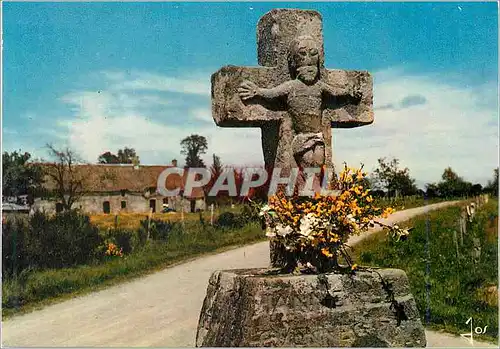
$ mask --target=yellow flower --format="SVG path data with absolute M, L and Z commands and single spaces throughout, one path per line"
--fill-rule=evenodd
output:
M 395 210 L 389 207 L 387 208 L 383 211 L 382 216 L 384 218 L 386 218 L 391 214 L 395 212 Z
M 321 253 L 327 257 L 329 257 L 329 258 L 333 256 L 333 254 L 329 252 L 331 251 L 327 250 L 329 249 L 323 248 L 321 249 Z

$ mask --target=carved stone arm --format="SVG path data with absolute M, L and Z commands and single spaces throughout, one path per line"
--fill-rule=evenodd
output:
M 273 99 L 282 97 L 288 94 L 289 90 L 289 83 L 284 83 L 273 88 L 259 88 L 256 84 L 252 82 L 247 80 L 242 83 L 238 89 L 238 92 L 242 100 L 247 100 L 256 97 L 260 97 L 266 99 Z
M 352 100 L 352 102 L 356 102 L 361 100 L 362 94 L 358 86 L 354 85 L 348 85 L 340 87 L 333 86 L 324 82 L 320 82 L 322 86 L 322 90 L 325 95 L 331 98 Z

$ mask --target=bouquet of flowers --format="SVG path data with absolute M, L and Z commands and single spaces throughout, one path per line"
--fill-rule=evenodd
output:
M 379 216 L 385 218 L 395 211 L 391 208 L 382 209 L 373 205 L 373 199 L 369 190 L 365 189 L 366 175 L 361 169 L 351 169 L 346 166 L 340 174 L 337 185 L 340 190 L 338 196 L 292 197 L 287 198 L 283 194 L 271 197 L 268 203 L 261 208 L 260 214 L 265 225 L 266 234 L 271 240 L 282 244 L 291 255 L 296 263 L 293 268 L 300 264 L 318 272 L 325 272 L 339 269 L 338 257 L 342 256 L 352 270 L 356 269 L 347 252 L 347 242 L 350 236 L 359 234 L 376 225 L 388 229 L 391 237 L 398 241 L 409 234 L 408 229 L 401 229 L 397 225 L 389 226 L 374 219 Z

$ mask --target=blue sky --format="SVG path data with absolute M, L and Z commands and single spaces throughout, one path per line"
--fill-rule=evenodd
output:
M 211 153 L 217 153 L 226 164 L 260 164 L 262 160 L 259 129 L 220 129 L 213 123 L 210 108 L 210 74 L 226 64 L 257 66 L 255 29 L 259 18 L 271 9 L 287 7 L 319 10 L 323 17 L 326 67 L 332 68 L 369 70 L 374 76 L 375 123 L 371 126 L 347 130 L 334 130 L 334 160 L 338 165 L 345 161 L 354 166 L 362 162 L 369 171 L 375 167 L 377 157 L 396 156 L 419 182 L 437 181 L 446 166 L 450 166 L 467 179 L 485 183 L 498 163 L 498 32 L 497 3 L 246 3 L 3 3 L 4 50 L 3 55 L 3 146 L 6 151 L 18 149 L 31 152 L 38 157 L 46 157 L 45 144 L 68 145 L 88 161 L 95 161 L 100 153 L 130 146 L 136 148 L 143 164 L 168 163 L 173 158 L 183 159 L 179 152 L 179 141 L 193 132 L 205 135 L 209 142 L 208 164 Z

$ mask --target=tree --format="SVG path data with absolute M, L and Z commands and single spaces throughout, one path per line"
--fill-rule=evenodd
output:
M 427 183 L 426 186 L 426 196 L 429 198 L 435 198 L 440 196 L 438 184 L 434 183 Z
M 375 169 L 372 181 L 373 183 L 374 189 L 382 189 L 387 191 L 388 196 L 412 195 L 417 192 L 417 188 L 415 184 L 415 180 L 410 177 L 409 170 L 408 168 L 400 169 L 398 168 L 399 164 L 399 159 L 393 158 L 390 162 L 383 158 L 378 159 L 379 167 Z
M 98 163 L 103 164 L 117 164 L 119 163 L 119 159 L 118 156 L 108 151 L 99 156 L 98 159 Z
M 477 196 L 481 194 L 483 192 L 483 188 L 481 184 L 477 183 L 471 186 L 471 190 L 470 194 L 473 196 Z
M 472 183 L 467 182 L 461 178 L 458 174 L 451 169 L 451 167 L 447 167 L 443 172 L 442 176 L 442 181 L 438 184 L 438 188 L 439 196 L 447 198 L 464 196 L 468 196 L 472 194 Z
M 208 196 L 208 194 L 212 188 L 216 181 L 223 171 L 224 166 L 223 165 L 220 159 L 217 155 L 213 154 L 213 161 L 211 166 L 210 167 L 210 178 L 209 182 L 205 187 L 205 193 L 207 197 L 207 203 L 212 203 L 216 201 L 216 199 L 217 198 Z
M 213 154 L 213 160 L 212 164 L 210 168 L 211 176 L 212 179 L 216 180 L 222 172 L 223 170 L 223 166 L 219 156 Z
M 2 159 L 2 195 L 5 197 L 14 197 L 18 198 L 22 195 L 26 195 L 33 197 L 40 188 L 43 181 L 43 175 L 40 165 L 36 164 L 30 162 L 31 154 L 27 152 L 23 153 L 17 151 L 11 153 L 5 152 L 4 151 Z
M 85 186 L 85 177 L 83 172 L 78 170 L 77 166 L 83 162 L 78 157 L 74 152 L 68 148 L 61 150 L 59 150 L 50 144 L 46 146 L 49 150 L 50 155 L 53 159 L 53 162 L 48 163 L 45 168 L 45 172 L 47 176 L 52 179 L 55 187 L 53 190 L 55 195 L 62 204 L 63 210 L 70 210 L 75 202 L 84 194 Z
M 139 158 L 136 153 L 135 149 L 125 147 L 123 150 L 119 148 L 117 155 L 120 162 L 118 163 L 127 164 L 131 164 L 136 162 L 139 163 Z
M 102 164 L 131 164 L 135 162 L 139 163 L 139 158 L 136 153 L 135 149 L 126 147 L 123 149 L 119 149 L 117 155 L 114 154 L 108 151 L 102 154 L 98 158 L 98 162 Z
M 206 167 L 203 161 L 200 156 L 206 153 L 208 146 L 206 138 L 202 136 L 194 134 L 184 138 L 181 142 L 181 154 L 186 155 L 185 161 L 186 167 L 190 167 L 197 168 Z
M 497 169 L 494 169 L 494 173 L 493 180 L 488 181 L 486 188 L 485 186 L 485 191 L 495 196 L 498 196 L 499 186 L 499 168 L 495 168 Z

